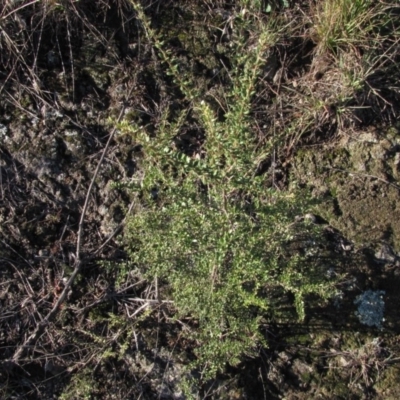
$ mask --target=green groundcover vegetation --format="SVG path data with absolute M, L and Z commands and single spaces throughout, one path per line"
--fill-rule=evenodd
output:
M 257 167 L 265 159 L 271 157 L 278 138 L 259 137 L 252 126 L 251 105 L 256 92 L 257 81 L 264 67 L 264 55 L 278 40 L 285 27 L 279 19 L 270 24 L 264 23 L 244 8 L 235 18 L 236 40 L 231 43 L 238 55 L 235 59 L 230 84 L 225 93 L 227 111 L 221 119 L 188 71 L 179 71 L 179 60 L 175 58 L 159 34 L 155 31 L 141 8 L 135 4 L 143 28 L 163 61 L 164 66 L 189 103 L 187 108 L 173 118 L 168 106 L 164 108 L 159 127 L 155 133 L 150 134 L 141 126 L 124 121 L 118 125 L 121 133 L 132 135 L 142 148 L 141 179 L 130 188 L 140 191 L 143 206 L 129 219 L 124 240 L 133 262 L 150 281 L 157 280 L 163 288 L 163 296 L 172 300 L 175 317 L 196 321 L 196 328 L 189 330 L 188 336 L 197 343 L 197 363 L 205 368 L 207 377 L 211 377 L 228 363 L 236 365 L 244 354 L 252 354 L 258 344 L 265 344 L 260 328 L 274 312 L 274 302 L 271 295 L 279 288 L 292 294 L 299 320 L 305 319 L 305 297 L 315 294 L 325 301 L 335 292 L 334 280 L 330 279 L 320 261 L 310 256 L 317 247 L 318 229 L 304 217 L 311 204 L 310 196 L 294 187 L 287 191 L 267 187 L 264 176 L 257 174 Z M 189 154 L 176 148 L 175 139 L 184 125 L 189 114 L 197 120 L 204 137 L 196 151 Z M 251 26 L 253 47 L 246 50 L 242 35 Z M 303 242 L 302 253 L 290 250 L 295 241 Z

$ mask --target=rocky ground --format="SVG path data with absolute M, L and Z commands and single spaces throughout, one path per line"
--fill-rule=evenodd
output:
M 0 392 L 3 399 L 111 399 L 146 398 L 184 399 L 180 389 L 185 362 L 193 357 L 191 344 L 180 340 L 180 325 L 161 309 L 145 319 L 134 300 L 153 290 L 131 267 L 119 239 L 127 213 L 136 211 L 138 197 L 126 186 L 137 177 L 139 150 L 133 138 L 116 132 L 108 148 L 106 144 L 122 110 L 123 118 L 156 128 L 162 101 L 176 104 L 178 110 L 185 102 L 165 75 L 153 49 L 143 40 L 133 11 L 122 2 L 106 2 L 96 10 L 86 2 L 65 4 L 69 12 L 49 2 L 45 12 L 35 5 L 13 12 L 2 28 L 13 36 L 8 43 L 3 35 L 0 78 Z M 335 132 L 330 122 L 292 145 L 288 142 L 272 167 L 277 186 L 287 188 L 295 181 L 311 191 L 319 204 L 310 218 L 323 225 L 332 245 L 330 256 L 340 258 L 345 279 L 329 306 L 310 309 L 304 325 L 277 320 L 265 326 L 270 348 L 260 350 L 258 358 L 249 359 L 199 388 L 200 398 L 229 399 L 285 398 L 290 399 L 397 399 L 400 395 L 398 359 L 400 327 L 398 317 L 400 277 L 400 127 L 393 116 L 390 120 L 377 120 Z M 225 26 L 234 7 L 224 4 L 214 8 L 207 2 L 177 7 L 157 2 L 148 9 L 158 25 L 176 39 L 183 65 L 194 73 L 217 103 L 228 72 L 220 65 L 229 63 L 230 54 L 220 37 L 209 56 L 210 41 L 221 29 L 201 29 L 196 25 L 180 25 L 193 18 Z M 305 77 L 314 63 L 305 57 L 311 50 L 290 39 L 269 58 L 265 74 L 276 76 L 280 53 L 284 48 L 296 59 L 289 74 Z M 80 257 L 82 261 L 77 278 L 68 293 L 66 301 L 36 340 L 17 357 L 18 351 L 55 305 Z M 190 125 L 180 139 L 180 145 L 191 147 Z M 270 111 L 259 111 L 260 123 L 268 121 Z M 260 98 L 255 108 L 259 110 L 268 102 Z M 89 205 L 79 228 L 86 198 Z M 96 176 L 95 172 L 104 151 L 105 157 Z M 210 84 L 219 67 L 223 73 Z M 81 232 L 82 245 L 77 255 L 77 244 Z M 119 276 L 129 277 L 121 284 Z

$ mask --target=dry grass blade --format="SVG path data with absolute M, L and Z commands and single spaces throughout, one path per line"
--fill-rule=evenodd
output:
M 394 357 L 388 350 L 383 347 L 381 339 L 376 338 L 371 341 L 356 349 L 353 350 L 338 352 L 331 355 L 337 357 L 341 366 L 350 370 L 351 378 L 350 384 L 353 386 L 359 385 L 361 381 L 367 389 L 372 387 L 374 383 L 378 380 L 382 372 L 390 365 L 398 361 L 400 359 Z

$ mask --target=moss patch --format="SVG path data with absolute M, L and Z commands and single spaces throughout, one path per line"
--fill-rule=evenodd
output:
M 295 158 L 293 173 L 295 179 L 312 187 L 315 196 L 323 199 L 323 203 L 317 211 L 333 226 L 343 232 L 345 236 L 359 244 L 367 244 L 374 243 L 384 240 L 393 245 L 396 250 L 400 250 L 400 206 L 398 201 L 400 189 L 398 182 L 398 163 L 400 159 L 396 150 L 397 143 L 388 134 L 382 137 L 373 132 L 365 132 L 352 139 L 348 142 L 332 149 L 327 148 L 320 151 L 302 149 Z

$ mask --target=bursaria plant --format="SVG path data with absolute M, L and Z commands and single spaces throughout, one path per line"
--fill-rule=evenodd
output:
M 135 6 L 148 38 L 176 84 L 187 99 L 189 107 L 172 117 L 167 106 L 155 135 L 149 134 L 144 127 L 130 123 L 119 124 L 121 132 L 133 136 L 142 149 L 141 172 L 134 189 L 140 192 L 141 205 L 130 219 L 125 235 L 125 242 L 133 262 L 148 279 L 158 279 L 163 295 L 172 300 L 175 317 L 187 321 L 192 328 L 187 334 L 198 344 L 197 364 L 205 367 L 208 376 L 212 376 L 227 363 L 236 364 L 244 354 L 251 354 L 258 343 L 265 343 L 259 327 L 274 315 L 275 302 L 272 293 L 290 293 L 300 320 L 305 317 L 305 299 L 312 293 L 325 300 L 333 292 L 334 286 L 314 257 L 318 242 L 315 238 L 316 226 L 302 221 L 296 221 L 296 216 L 303 215 L 310 203 L 307 194 L 295 190 L 283 191 L 266 187 L 264 175 L 256 175 L 257 166 L 271 154 L 274 142 L 268 138 L 259 138 L 252 127 L 251 104 L 259 74 L 263 66 L 263 54 L 280 38 L 277 26 L 272 29 L 243 12 L 239 14 L 233 26 L 243 30 L 251 22 L 253 31 L 257 23 L 259 36 L 250 38 L 252 45 L 236 59 L 230 90 L 225 96 L 226 102 L 224 119 L 218 118 L 214 109 L 204 98 L 190 74 L 179 71 L 178 64 L 158 33 L 153 29 L 143 10 Z M 184 125 L 189 112 L 204 132 L 204 139 L 195 154 L 189 154 L 177 147 L 174 140 Z M 232 45 L 242 49 L 247 43 L 237 41 Z M 303 242 L 301 251 L 295 249 L 294 242 Z

